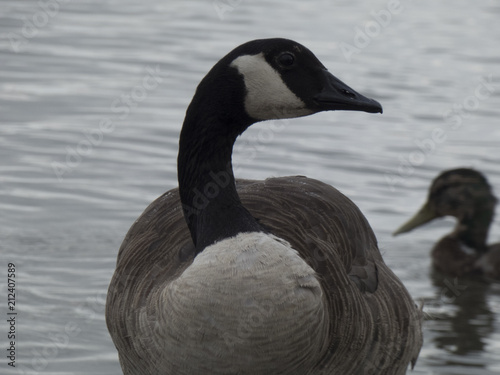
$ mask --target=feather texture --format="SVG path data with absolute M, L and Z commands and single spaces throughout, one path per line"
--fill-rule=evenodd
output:
M 349 110 L 382 113 L 380 103 L 358 93 L 331 74 L 307 48 L 287 39 L 252 40 L 236 48 L 218 62 L 200 83 L 186 114 L 180 137 L 178 163 L 179 189 L 171 190 L 152 203 L 130 229 L 119 252 L 116 270 L 109 289 L 106 316 L 109 331 L 118 350 L 122 367 L 126 375 L 166 375 L 230 374 L 235 375 L 403 374 L 410 363 L 414 364 L 421 346 L 421 313 L 400 281 L 383 262 L 373 232 L 362 214 L 350 200 L 329 185 L 303 177 L 274 178 L 263 181 L 235 180 L 231 163 L 232 148 L 237 137 L 258 120 L 296 117 L 328 110 Z
M 288 366 L 289 360 L 285 353 L 276 356 L 276 363 L 281 372 L 275 369 L 258 371 L 258 363 L 249 363 L 241 369 L 241 363 L 229 361 L 227 368 L 211 369 L 214 374 L 405 374 L 408 363 L 416 361 L 422 342 L 420 327 L 422 315 L 400 281 L 385 264 L 379 252 L 374 234 L 361 212 L 349 199 L 332 187 L 316 180 L 300 177 L 282 177 L 261 181 L 237 180 L 237 189 L 243 204 L 259 222 L 274 235 L 287 241 L 314 271 L 321 289 L 323 302 L 320 316 L 325 316 L 316 330 L 302 330 L 300 334 L 310 334 L 309 341 L 314 342 L 318 335 L 327 343 L 318 342 L 304 364 L 309 367 L 306 372 L 300 362 L 294 364 L 296 372 Z M 183 217 L 177 189 L 173 189 L 154 201 L 130 229 L 119 252 L 116 272 L 111 284 L 107 307 L 108 327 L 120 352 L 120 360 L 127 374 L 193 374 L 187 370 L 169 369 L 162 339 L 161 300 L 160 295 L 192 265 L 195 250 Z M 237 351 L 245 346 L 252 337 L 238 331 L 238 324 L 230 319 L 236 315 L 245 320 L 241 324 L 252 327 L 252 319 L 230 304 L 216 311 L 226 311 L 227 321 L 224 331 L 228 340 L 228 353 L 211 353 L 216 356 L 226 356 Z M 284 326 L 273 322 L 261 322 L 267 337 L 281 337 L 273 345 L 290 348 L 284 340 L 296 340 L 296 326 L 302 325 L 302 321 L 289 321 Z M 214 335 L 211 325 L 199 317 L 186 316 L 184 321 L 170 322 L 176 326 L 197 330 L 201 334 Z M 263 310 L 261 319 L 270 318 L 265 313 L 269 308 L 279 312 L 280 302 L 266 299 L 253 302 Z M 298 341 L 294 352 L 298 358 L 309 350 L 302 339 Z M 239 288 L 231 284 L 241 282 L 236 275 L 223 292 L 229 295 Z M 203 361 L 187 350 L 184 359 L 190 364 L 194 360 Z M 212 363 L 208 354 L 206 360 L 208 367 Z M 206 337 L 207 343 L 215 337 Z

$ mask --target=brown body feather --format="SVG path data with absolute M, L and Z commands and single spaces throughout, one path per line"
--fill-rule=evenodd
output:
M 422 315 L 401 282 L 385 264 L 378 249 L 376 239 L 368 223 L 355 204 L 331 186 L 305 177 L 282 177 L 261 181 L 237 180 L 238 193 L 243 204 L 265 229 L 273 234 L 286 240 L 315 271 L 321 286 L 329 319 L 325 334 L 328 342 L 322 353 L 317 353 L 317 357 L 307 374 L 392 374 L 405 374 L 409 362 L 415 362 L 422 344 L 421 323 Z M 155 200 L 129 230 L 120 249 L 116 271 L 109 289 L 106 315 L 108 327 L 120 354 L 120 361 L 127 374 L 169 374 L 162 363 L 163 353 L 158 345 L 157 330 L 158 298 L 162 290 L 191 265 L 195 251 L 182 211 L 177 188 L 173 189 Z M 228 306 L 227 314 L 240 314 Z M 302 322 L 290 321 L 290 327 Z M 213 374 L 226 373 L 213 369 Z

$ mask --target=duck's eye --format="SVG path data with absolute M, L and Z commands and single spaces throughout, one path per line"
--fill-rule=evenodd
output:
M 285 67 L 289 67 L 293 65 L 295 61 L 295 58 L 293 54 L 288 52 L 282 54 L 278 57 L 278 61 L 281 66 Z

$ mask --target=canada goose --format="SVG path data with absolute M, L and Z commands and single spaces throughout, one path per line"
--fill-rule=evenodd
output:
M 500 279 L 500 243 L 488 246 L 486 242 L 490 225 L 493 219 L 495 206 L 497 201 L 487 180 L 480 172 L 466 168 L 460 168 L 443 172 L 434 179 L 430 188 L 427 201 L 417 213 L 397 230 L 394 235 L 407 232 L 436 218 L 447 216 L 454 216 L 458 221 L 454 231 L 441 239 L 433 248 L 431 254 L 433 265 L 437 270 L 445 274 L 458 277 L 463 275 L 481 273 L 489 278 Z
M 106 314 L 107 326 L 118 350 L 123 373 L 128 374 L 274 374 L 404 374 L 409 364 L 414 364 L 422 344 L 420 311 L 401 282 L 385 264 L 378 249 L 376 239 L 367 221 L 354 203 L 331 186 L 305 177 L 270 178 L 264 181 L 234 180 L 231 162 L 232 147 L 236 139 L 247 127 L 261 120 L 297 117 L 329 110 L 349 110 L 383 112 L 380 104 L 357 93 L 328 72 L 311 51 L 294 41 L 283 39 L 265 39 L 252 41 L 239 46 L 219 61 L 200 83 L 188 108 L 181 133 L 178 160 L 179 189 L 170 190 L 152 203 L 129 230 L 119 251 L 116 270 L 109 288 Z

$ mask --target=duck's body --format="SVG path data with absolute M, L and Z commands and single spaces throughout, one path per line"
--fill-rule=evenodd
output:
M 169 191 L 150 205 L 129 231 L 119 252 L 116 271 L 109 289 L 107 305 L 107 324 L 120 356 L 120 361 L 125 374 L 253 374 L 404 374 L 409 364 L 415 362 L 421 346 L 421 313 L 400 281 L 383 262 L 372 230 L 358 208 L 340 192 L 321 182 L 303 177 L 274 178 L 263 181 L 235 180 L 230 163 L 232 146 L 237 136 L 255 121 L 270 118 L 294 117 L 329 109 L 357 109 L 371 112 L 380 111 L 380 105 L 361 96 L 334 78 L 325 83 L 325 69 L 306 47 L 288 40 L 275 39 L 250 42 L 236 49 L 218 63 L 201 83 L 187 113 L 181 136 L 179 155 L 179 188 Z M 216 95 L 206 97 L 208 88 L 217 88 Z M 293 79 L 294 69 L 299 69 L 300 76 Z M 331 85 L 341 92 L 333 95 Z M 296 80 L 305 80 L 300 86 Z
M 471 275 L 478 274 L 480 270 L 476 267 L 476 263 L 482 255 L 477 251 L 467 246 L 458 238 L 453 235 L 455 234 L 450 234 L 440 239 L 432 248 L 431 253 L 432 266 L 438 271 L 444 274 L 456 277 L 461 277 L 467 275 Z
M 436 243 L 431 252 L 432 263 L 434 268 L 447 275 L 458 277 L 469 275 L 482 275 L 494 279 L 500 279 L 500 244 L 487 245 L 487 237 L 490 225 L 493 219 L 496 200 L 486 179 L 482 174 L 474 170 L 466 168 L 460 168 L 443 172 L 435 178 L 430 188 L 428 200 L 416 215 L 394 233 L 398 234 L 407 232 L 436 218 L 446 216 L 452 216 L 458 219 L 455 229 Z
M 478 260 L 475 263 L 475 269 L 479 271 L 485 278 L 491 281 L 500 281 L 500 243 L 494 243 L 496 244 L 489 245 L 486 253 L 480 256 Z

